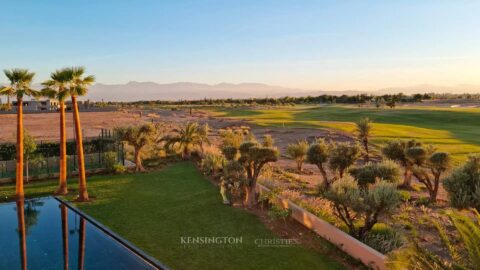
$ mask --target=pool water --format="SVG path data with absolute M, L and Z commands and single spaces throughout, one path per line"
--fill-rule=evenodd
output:
M 147 261 L 131 249 L 129 245 L 118 241 L 82 216 L 54 198 L 49 198 L 34 199 L 17 202 L 0 204 L 0 269 L 106 269 L 159 269 L 152 263 Z

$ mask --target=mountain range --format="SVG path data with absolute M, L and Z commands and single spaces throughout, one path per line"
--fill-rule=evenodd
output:
M 237 99 L 244 98 L 259 98 L 272 97 L 274 98 L 288 96 L 294 97 L 307 96 L 317 96 L 326 94 L 331 95 L 384 94 L 405 93 L 403 94 L 426 93 L 480 93 L 480 85 L 468 85 L 444 86 L 425 84 L 406 87 L 391 87 L 368 91 L 354 89 L 341 91 L 311 90 L 307 90 L 299 88 L 290 88 L 259 83 L 241 83 L 235 84 L 231 83 L 207 84 L 187 82 L 182 82 L 162 84 L 151 82 L 138 82 L 132 81 L 125 84 L 107 84 L 97 83 L 90 87 L 88 94 L 81 99 L 87 99 L 95 101 L 131 101 L 164 100 L 176 101 L 179 100 L 189 100 L 229 98 Z M 40 85 L 35 85 L 34 88 L 40 88 Z
M 407 87 L 391 87 L 370 91 L 354 90 L 356 89 L 341 91 L 309 90 L 297 88 L 290 88 L 259 83 L 241 83 L 237 84 L 227 83 L 213 84 L 215 85 L 187 82 L 182 82 L 163 84 L 151 82 L 136 82 L 132 81 L 125 84 L 105 84 L 97 83 L 91 87 L 88 94 L 85 98 L 96 101 L 128 101 L 151 100 L 188 100 L 228 98 L 238 99 L 245 98 L 281 97 L 288 96 L 294 97 L 307 96 L 317 96 L 325 94 L 336 95 L 379 94 L 392 94 L 401 92 L 405 94 L 422 93 L 480 93 L 480 85 L 469 85 L 441 86 L 426 84 Z

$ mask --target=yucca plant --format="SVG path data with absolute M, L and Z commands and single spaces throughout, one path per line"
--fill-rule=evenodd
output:
M 372 134 L 372 122 L 368 117 L 362 119 L 358 122 L 356 124 L 356 131 L 358 140 L 362 143 L 363 146 L 365 151 L 365 162 L 369 162 L 369 140 Z

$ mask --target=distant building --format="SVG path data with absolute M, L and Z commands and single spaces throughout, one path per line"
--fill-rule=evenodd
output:
M 39 111 L 37 112 L 44 111 L 54 111 L 58 110 L 59 106 L 58 101 L 53 99 L 49 99 L 45 100 L 35 100 L 23 101 L 23 111 L 28 112 L 32 112 Z M 12 101 L 12 108 L 15 112 L 17 108 L 17 101 Z

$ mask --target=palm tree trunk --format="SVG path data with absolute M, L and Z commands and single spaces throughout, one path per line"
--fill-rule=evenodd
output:
M 67 207 L 63 204 L 61 204 L 61 210 L 62 230 L 62 234 L 63 252 L 64 270 L 68 270 L 69 261 L 68 250 L 69 247 L 68 242 L 68 237 L 69 233 L 68 228 L 68 216 Z
M 59 175 L 59 186 L 56 194 L 64 195 L 68 193 L 67 184 L 67 166 L 66 143 L 66 134 L 65 111 L 65 106 L 64 101 L 60 101 L 60 159 L 59 164 L 60 168 Z
M 81 127 L 78 107 L 77 100 L 76 96 L 72 95 L 73 116 L 74 120 L 76 139 L 77 148 L 78 164 L 79 188 L 79 195 L 77 200 L 82 202 L 83 201 L 88 201 L 89 199 L 87 188 L 85 168 L 84 154 L 83 147 L 83 140 Z
M 78 257 L 78 270 L 82 270 L 84 269 L 85 253 L 85 242 L 86 234 L 85 236 L 86 231 L 85 228 L 86 222 L 84 218 L 82 218 L 80 219 L 79 238 Z
M 10 95 L 7 95 L 7 109 L 10 110 L 11 110 L 11 106 Z
M 17 134 L 16 157 L 16 199 L 23 199 L 24 197 L 23 177 L 24 171 L 23 157 L 24 153 L 23 136 L 23 99 L 18 97 L 17 102 Z
M 365 139 L 364 142 L 364 147 L 366 152 L 365 157 L 365 163 L 368 163 L 369 161 L 369 152 L 368 139 Z
M 24 200 L 22 199 L 16 201 L 17 213 L 18 227 L 19 243 L 21 259 L 21 268 L 22 270 L 26 270 L 27 268 L 27 258 L 26 237 L 25 219 L 24 206 Z

